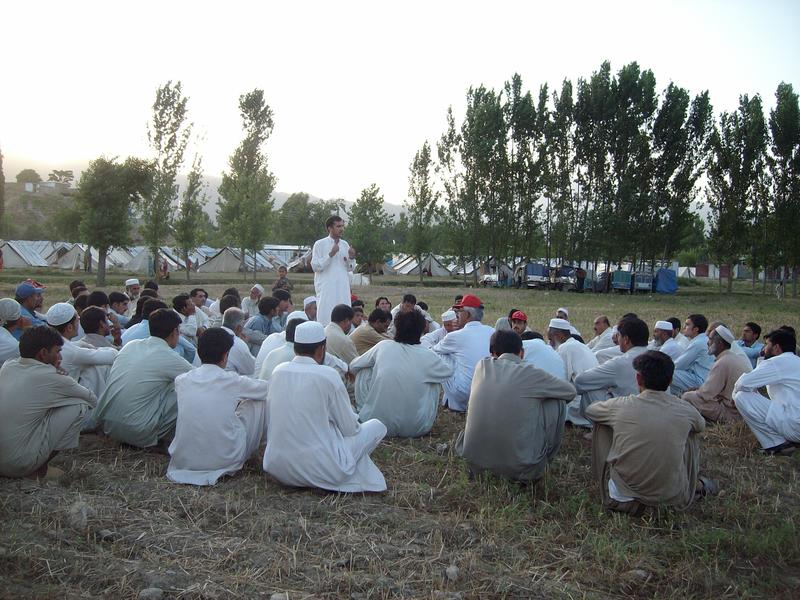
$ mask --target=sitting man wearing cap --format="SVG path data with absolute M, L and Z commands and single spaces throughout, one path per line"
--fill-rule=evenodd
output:
M 149 337 L 127 343 L 119 353 L 110 371 L 106 388 L 94 412 L 94 418 L 108 436 L 120 442 L 142 448 L 159 445 L 164 452 L 172 437 L 177 416 L 176 396 L 174 382 L 176 377 L 191 370 L 191 365 L 173 350 L 178 345 L 180 318 L 173 310 L 163 307 L 149 314 Z
M 418 437 L 427 434 L 433 426 L 437 413 L 441 384 L 453 375 L 454 369 L 437 355 L 420 345 L 420 338 L 427 325 L 423 313 L 413 310 L 399 313 L 394 321 L 396 332 L 393 340 L 382 341 L 351 362 L 350 368 L 356 375 L 355 398 L 360 420 L 378 419 L 387 427 L 387 436 Z
M 350 335 L 357 351 L 360 355 L 365 353 L 381 341 L 393 339 L 386 333 L 392 321 L 392 315 L 387 311 L 377 308 L 370 313 L 367 320 L 355 329 Z
M 569 310 L 565 307 L 559 307 L 556 312 L 556 318 L 565 320 L 565 321 L 569 322 Z M 582 337 L 579 331 L 570 323 L 570 333 L 577 336 Z
M 796 337 L 790 332 L 781 327 L 765 336 L 764 360 L 752 371 L 741 376 L 734 386 L 733 398 L 736 406 L 744 420 L 758 440 L 765 454 L 791 454 L 800 443 L 800 358 L 796 354 Z M 769 397 L 764 396 L 757 391 L 765 386 Z
M 534 481 L 542 477 L 559 449 L 564 428 L 565 404 L 575 397 L 575 388 L 569 383 L 553 376 L 523 360 L 524 352 L 521 338 L 513 331 L 496 331 L 491 338 L 491 357 L 480 360 L 475 368 L 465 429 L 456 442 L 456 451 L 465 458 L 471 471 L 488 471 L 517 480 Z
M 25 319 L 23 328 L 17 328 L 13 333 L 14 337 L 19 340 L 25 327 L 42 325 L 46 324 L 43 316 L 36 311 L 43 306 L 43 292 L 46 288 L 37 282 L 30 280 L 26 280 L 19 284 L 15 291 L 15 298 L 20 306 L 21 317 Z
M 649 331 L 645 322 L 637 318 L 625 318 L 618 323 L 619 347 L 622 355 L 583 372 L 575 380 L 575 388 L 581 395 L 581 415 L 585 416 L 587 407 L 593 403 L 613 397 L 627 396 L 639 392 L 633 362 L 638 356 L 646 352 L 649 335 Z
M 268 421 L 267 444 L 263 460 L 263 470 L 285 485 L 300 487 L 313 487 L 342 492 L 377 492 L 386 490 L 385 478 L 369 456 L 386 434 L 386 428 L 380 421 L 373 419 L 360 424 L 351 407 L 347 391 L 338 374 L 332 369 L 323 365 L 326 341 L 325 329 L 319 322 L 305 322 L 296 327 L 294 346 L 295 358 L 290 362 L 279 365 L 271 376 L 268 397 Z
M 141 287 L 139 280 L 135 278 L 130 278 L 125 281 L 125 290 L 130 302 L 126 314 L 127 317 L 132 317 L 135 311 L 136 305 L 139 298 L 140 297 Z
M 489 356 L 489 344 L 494 328 L 481 323 L 484 315 L 484 308 L 479 297 L 468 293 L 453 307 L 458 315 L 459 329 L 447 334 L 442 341 L 435 345 L 432 350 L 445 358 L 445 362 L 452 362 L 455 369 L 454 375 L 444 383 L 444 392 L 443 404 L 452 410 L 458 412 L 466 412 L 474 370 L 478 361 Z
M 241 303 L 241 308 L 245 314 L 245 318 L 249 318 L 259 314 L 258 307 L 260 301 L 264 293 L 264 288 L 259 284 L 254 284 L 250 290 L 249 297 L 244 298 Z
M 649 345 L 648 349 L 660 351 L 670 357 L 674 362 L 683 351 L 673 336 L 674 332 L 672 323 L 669 321 L 657 321 L 653 331 L 653 339 Z
M 47 311 L 46 318 L 49 325 L 56 329 L 63 339 L 63 345 L 61 349 L 61 362 L 60 367 L 77 382 L 91 390 L 97 396 L 101 395 L 104 390 L 109 367 L 113 364 L 118 354 L 117 350 L 111 347 L 96 348 L 70 341 L 76 336 L 78 324 L 78 316 L 73 305 L 66 303 L 56 303 Z
M 45 325 L 25 329 L 19 344 L 20 358 L 7 361 L 0 370 L 0 475 L 8 477 L 39 476 L 56 477 L 64 473 L 54 468 L 48 469 L 48 462 L 61 450 L 77 447 L 81 428 L 87 409 L 98 402 L 94 394 L 70 378 L 59 373 L 60 354 L 63 338 L 52 328 Z
M 0 367 L 6 361 L 19 357 L 19 342 L 13 333 L 18 329 L 22 329 L 24 322 L 21 316 L 21 311 L 19 303 L 15 300 L 10 298 L 0 299 Z
M 511 314 L 510 320 L 511 330 L 521 336 L 521 335 L 527 331 L 530 331 L 527 326 L 528 317 L 522 310 L 518 310 Z
M 303 299 L 303 309 L 306 314 L 309 321 L 316 321 L 317 311 L 317 301 L 315 296 L 310 296 Z
M 566 373 L 567 381 L 574 385 L 577 377 L 584 372 L 597 366 L 598 361 L 593 352 L 586 346 L 572 337 L 569 322 L 563 319 L 557 318 L 549 320 L 548 339 L 550 344 L 558 353 L 563 360 Z M 581 414 L 581 395 L 576 395 L 574 399 L 568 403 L 566 410 L 566 420 L 577 426 L 590 427 L 591 423 Z
M 169 447 L 171 457 L 166 475 L 173 482 L 197 485 L 214 485 L 220 477 L 238 472 L 247 459 L 258 449 L 266 429 L 266 398 L 269 386 L 267 382 L 244 376 L 225 370 L 228 354 L 234 345 L 233 337 L 222 328 L 212 328 L 204 333 L 198 341 L 198 354 L 202 363 L 200 367 L 176 377 L 177 417 L 175 436 Z
M 422 336 L 421 341 L 421 345 L 426 348 L 432 348 L 444 339 L 446 335 L 458 329 L 458 316 L 454 310 L 450 309 L 441 314 L 442 322 L 442 326 Z
M 709 335 L 708 348 L 708 353 L 715 357 L 715 361 L 704 383 L 697 390 L 685 392 L 681 398 L 691 404 L 710 422 L 728 423 L 740 420 L 740 416 L 732 397 L 734 385 L 741 375 L 753 370 L 746 356 L 737 355 L 730 350 L 735 341 L 733 334 L 727 327 L 720 325 Z

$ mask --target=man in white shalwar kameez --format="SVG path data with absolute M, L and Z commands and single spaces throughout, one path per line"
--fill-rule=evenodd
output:
M 112 439 L 134 446 L 145 448 L 162 443 L 162 449 L 173 435 L 177 414 L 177 407 L 174 381 L 177 376 L 191 370 L 192 366 L 172 349 L 178 344 L 180 319 L 173 310 L 164 308 L 151 313 L 149 321 L 150 337 L 143 340 L 134 340 L 125 345 L 112 366 L 105 391 L 99 401 L 94 413 L 95 420 Z
M 323 325 L 316 322 L 305 322 L 295 329 L 295 360 L 279 365 L 272 374 L 268 399 L 268 420 L 267 443 L 263 461 L 263 470 L 285 485 L 300 487 L 313 487 L 342 492 L 377 492 L 386 490 L 385 478 L 369 456 L 386 434 L 386 427 L 376 419 L 359 424 L 357 415 L 352 410 L 346 389 L 339 376 L 334 370 L 321 364 L 325 353 L 325 334 Z
M 178 413 L 175 436 L 169 448 L 171 457 L 166 476 L 173 482 L 197 485 L 214 485 L 220 477 L 239 471 L 250 456 L 257 451 L 266 431 L 266 400 L 269 384 L 264 381 L 239 375 L 225 369 L 229 351 L 233 346 L 233 337 L 220 327 L 205 331 L 199 341 L 198 352 L 202 365 L 198 368 L 178 376 L 175 381 Z
M 535 332 L 526 332 L 523 336 L 524 361 L 532 364 L 536 367 L 561 380 L 568 381 L 565 364 L 563 359 L 558 352 L 545 342 L 541 335 Z
M 671 322 L 667 321 L 657 321 L 654 327 L 652 340 L 648 346 L 648 349 L 655 350 L 667 355 L 674 361 L 682 354 L 683 350 L 674 339 L 673 334 L 673 326 Z
M 19 357 L 19 340 L 11 333 L 21 328 L 24 323 L 21 317 L 21 309 L 19 303 L 15 300 L 11 298 L 0 299 L 0 367 L 7 360 L 11 360 Z
M 333 215 L 326 220 L 326 225 L 329 235 L 315 242 L 312 251 L 311 265 L 314 272 L 314 283 L 317 302 L 317 321 L 325 326 L 330 322 L 332 309 L 339 304 L 351 305 L 351 295 L 349 274 L 354 267 L 355 250 L 345 241 L 340 238 L 345 227 L 343 219 L 337 215 Z
M 420 345 L 420 338 L 426 327 L 426 318 L 416 310 L 398 314 L 394 321 L 396 331 L 394 340 L 383 340 L 350 363 L 350 370 L 356 374 L 355 396 L 361 422 L 376 418 L 386 426 L 388 437 L 417 437 L 427 434 L 433 426 L 437 413 L 441 384 L 453 375 L 454 369 L 437 355 Z
M 232 307 L 225 310 L 223 317 L 222 324 L 222 328 L 234 337 L 234 344 L 229 354 L 227 362 L 226 370 L 235 372 L 236 374 L 251 377 L 255 376 L 255 358 L 252 354 L 246 341 L 241 338 L 245 322 L 245 316 L 243 311 L 238 308 Z
M 594 320 L 593 326 L 596 336 L 586 344 L 589 349 L 596 353 L 597 352 L 611 347 L 615 345 L 612 339 L 613 331 L 607 316 L 601 315 Z
M 430 349 L 443 340 L 447 334 L 458 329 L 458 318 L 454 310 L 450 309 L 441 314 L 442 322 L 442 327 L 436 329 L 422 336 L 421 341 L 421 345 L 426 348 Z
M 446 335 L 444 339 L 431 349 L 442 358 L 455 366 L 454 375 L 444 383 L 444 391 L 443 404 L 452 410 L 458 412 L 466 412 L 474 370 L 477 362 L 490 355 L 489 347 L 494 328 L 481 323 L 484 313 L 482 304 L 479 297 L 467 293 L 453 308 L 457 311 L 459 324 L 461 328 Z
M 796 353 L 796 340 L 790 332 L 778 329 L 765 336 L 764 360 L 751 372 L 743 374 L 734 385 L 733 396 L 737 409 L 757 439 L 766 454 L 791 454 L 800 443 L 800 358 Z M 765 397 L 757 391 L 762 387 L 766 388 L 769 397 Z
M 563 319 L 557 318 L 550 321 L 548 331 L 548 338 L 551 346 L 556 350 L 563 360 L 568 382 L 574 384 L 577 377 L 585 371 L 595 367 L 599 364 L 593 352 L 584 344 L 571 337 L 570 326 L 569 322 Z M 566 420 L 577 426 L 590 427 L 592 423 L 580 414 L 580 395 L 576 395 L 574 399 L 567 404 L 566 411 Z

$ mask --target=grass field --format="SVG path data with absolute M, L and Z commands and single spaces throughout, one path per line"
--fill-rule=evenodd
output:
M 687 513 L 664 511 L 636 519 L 604 513 L 589 474 L 589 447 L 578 431 L 568 429 L 561 450 L 545 479 L 528 488 L 490 477 L 468 481 L 462 461 L 451 452 L 454 440 L 464 424 L 464 416 L 442 411 L 431 434 L 421 439 L 384 441 L 373 455 L 390 485 L 386 494 L 342 495 L 284 488 L 264 475 L 256 459 L 242 473 L 207 489 L 178 486 L 165 479 L 167 457 L 123 447 L 96 435 L 83 436 L 80 449 L 62 453 L 53 462 L 68 472 L 59 482 L 0 480 L 0 598 L 135 598 L 144 587 L 162 587 L 167 597 L 194 598 L 265 597 L 285 591 L 291 598 L 794 598 L 800 588 L 800 486 L 798 458 L 762 457 L 756 451 L 757 442 L 744 426 L 709 428 L 703 435 L 702 472 L 721 482 L 720 496 L 697 504 Z M 588 338 L 595 315 L 618 316 L 631 310 L 652 324 L 656 319 L 698 312 L 726 322 L 738 333 L 746 320 L 756 320 L 766 329 L 782 324 L 799 327 L 800 302 L 739 293 L 721 297 L 714 287 L 696 286 L 671 297 L 637 297 L 508 290 L 480 290 L 491 323 L 513 306 L 527 311 L 532 328 L 542 329 L 558 306 L 569 306 L 571 320 Z M 461 287 L 408 288 L 440 314 Z M 382 294 L 397 302 L 408 284 L 395 280 L 355 291 L 369 303 Z M 49 286 L 46 304 L 66 296 L 67 277 L 44 273 L 36 277 Z M 201 280 L 212 296 L 239 279 L 234 276 Z M 7 296 L 21 276 L 5 271 L 0 279 L 0 296 Z M 298 276 L 295 299 L 312 292 L 310 277 Z M 168 298 L 187 286 L 177 279 L 162 292 Z

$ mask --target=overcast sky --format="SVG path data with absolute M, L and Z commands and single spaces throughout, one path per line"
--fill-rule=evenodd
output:
M 578 2 L 279 2 L 122 2 L 50 2 L 7 0 L 2 2 L 3 83 L 0 89 L 0 141 L 8 181 L 24 167 L 53 168 L 76 169 L 97 156 L 148 156 L 146 126 L 157 87 L 168 80 L 182 80 L 207 175 L 219 176 L 242 135 L 237 105 L 239 94 L 261 87 L 274 113 L 276 129 L 265 147 L 281 192 L 305 191 L 321 197 L 353 199 L 373 181 L 381 187 L 387 202 L 402 203 L 407 193 L 408 165 L 426 138 L 434 143 L 444 129 L 447 106 L 462 116 L 466 91 L 471 84 L 498 88 L 518 71 L 526 88 L 536 91 L 542 82 L 558 88 L 564 78 L 588 77 L 607 58 L 615 71 L 630 60 L 654 71 L 659 91 L 672 81 L 695 93 L 708 88 L 716 112 L 735 109 L 740 93 L 761 94 L 767 110 L 774 105 L 774 92 L 780 80 L 790 82 L 800 91 L 800 0 L 633 2 L 596 1 Z

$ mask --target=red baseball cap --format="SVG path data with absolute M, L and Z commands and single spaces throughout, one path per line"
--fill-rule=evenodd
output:
M 470 294 L 466 294 L 459 303 L 453 305 L 453 308 L 461 308 L 465 307 L 478 308 L 483 308 L 481 301 L 477 296 Z
M 358 296 L 354 294 L 351 293 L 351 302 L 358 300 Z
M 511 320 L 517 320 L 527 322 L 527 315 L 523 312 L 518 310 L 514 312 L 511 316 Z

